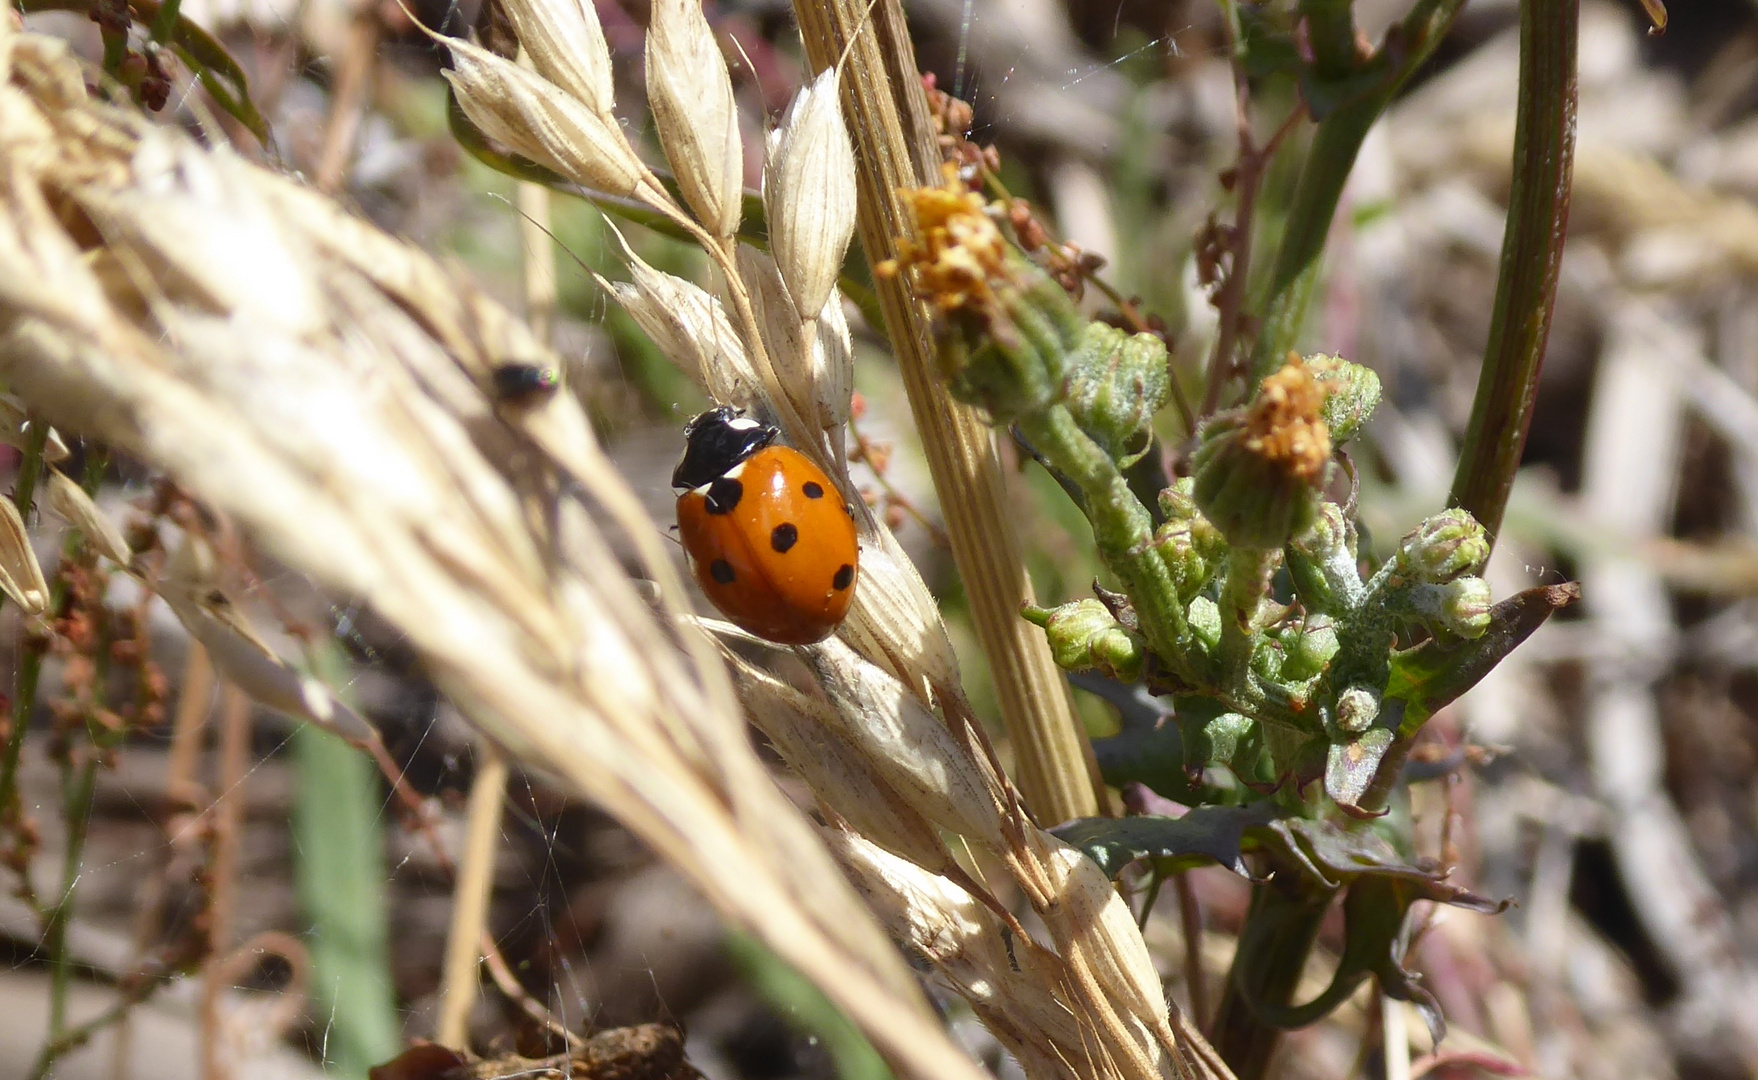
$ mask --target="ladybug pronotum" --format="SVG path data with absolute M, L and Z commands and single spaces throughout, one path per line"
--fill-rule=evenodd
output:
M 852 512 L 828 477 L 804 455 L 776 442 L 780 432 L 724 405 L 697 416 L 685 427 L 686 449 L 671 481 L 680 492 L 676 509 L 680 538 L 702 590 L 729 620 L 755 635 L 782 644 L 809 644 L 827 638 L 847 614 L 856 583 L 859 551 Z

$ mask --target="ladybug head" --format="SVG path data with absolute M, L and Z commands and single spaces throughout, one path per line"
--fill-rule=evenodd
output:
M 721 406 L 698 415 L 685 426 L 686 451 L 672 476 L 672 487 L 682 490 L 693 489 L 712 482 L 779 437 L 779 430 L 743 415 L 742 411 L 730 406 Z

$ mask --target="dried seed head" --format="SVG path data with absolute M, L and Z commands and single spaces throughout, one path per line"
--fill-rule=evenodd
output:
M 518 39 L 537 72 L 573 96 L 598 116 L 610 117 L 614 99 L 614 85 L 609 53 L 593 0 L 504 0 L 503 6 Z
M 847 422 L 852 404 L 854 360 L 852 338 L 840 292 L 833 290 L 818 318 L 812 352 L 812 384 L 816 393 L 818 422 L 828 431 L 837 431 Z
M 119 528 L 103 514 L 82 487 L 56 470 L 50 469 L 47 478 L 48 505 L 53 512 L 78 529 L 102 556 L 120 566 L 127 567 L 131 563 L 132 553 Z
M 1157 1065 L 1164 1048 L 1175 1043 L 1166 1021 L 1167 1005 L 1154 964 L 1128 905 L 1104 873 L 1089 857 L 1047 833 L 1034 833 L 1041 863 L 1049 880 L 1049 894 L 1057 898 L 1059 918 L 1045 920 L 1062 954 L 1089 971 L 1110 1004 L 1141 1029 L 1134 1032 L 1137 1042 L 1133 1049 Z
M 1205 425 L 1193 458 L 1196 500 L 1203 512 L 1235 546 L 1254 548 L 1278 548 L 1310 527 L 1320 502 L 1318 489 L 1331 456 L 1332 444 L 1320 412 L 1327 392 L 1297 355 L 1281 370 L 1265 379 L 1256 397 L 1246 408 L 1217 416 Z
M 749 296 L 765 351 L 774 369 L 781 391 L 788 396 L 796 414 L 802 417 L 816 417 L 816 411 L 807 330 L 789 295 L 774 261 L 769 255 L 748 245 L 740 244 L 736 254 L 739 276 Z
M 830 68 L 798 93 L 779 127 L 769 137 L 763 189 L 772 249 L 778 267 L 799 312 L 820 312 L 830 297 L 855 225 L 856 190 L 854 154 L 840 110 L 836 69 Z
M 9 398 L 0 397 L 0 442 L 21 450 L 27 450 L 31 435 L 31 419 L 27 411 Z M 44 448 L 44 458 L 51 463 L 63 461 L 70 455 L 68 448 L 57 432 L 52 427 L 47 432 Z
M 703 13 L 700 0 L 655 0 L 646 45 L 646 72 L 648 96 L 659 138 L 685 200 L 704 226 L 721 239 L 735 235 L 741 219 L 743 158 L 737 111 L 727 65 Z
M 881 780 L 858 748 L 836 731 L 842 724 L 829 703 L 795 690 L 766 673 L 732 656 L 732 667 L 738 692 L 748 715 L 823 803 L 831 807 L 866 838 L 932 873 L 944 873 L 954 865 L 937 829 L 905 799 Z
M 1014 937 L 989 910 L 958 884 L 892 855 L 868 839 L 841 831 L 825 830 L 824 839 L 846 868 L 858 889 L 897 937 L 915 947 L 971 1004 L 993 1032 L 1019 1060 L 1027 1077 L 1074 1076 L 1067 1063 L 1090 1059 L 1096 1038 L 1089 1018 L 1071 1009 L 1063 997 L 1069 976 L 1060 958 L 1029 939 Z
M 641 189 L 644 197 L 652 199 L 648 172 L 612 118 L 596 112 L 543 77 L 467 42 L 441 37 L 454 54 L 455 68 L 444 73 L 469 119 L 488 137 L 578 183 L 612 194 L 629 196 Z
M 629 283 L 613 283 L 595 275 L 597 282 L 621 305 L 662 352 L 681 371 L 718 402 L 766 411 L 759 381 L 743 341 L 735 331 L 722 303 L 697 285 L 659 270 L 644 261 L 624 242 L 624 250 L 633 281 Z
M 817 318 L 802 318 L 795 308 L 772 257 L 748 245 L 740 245 L 737 255 L 739 275 L 750 297 L 767 355 L 776 371 L 777 380 L 797 414 L 830 433 L 840 428 L 848 418 L 853 386 L 853 352 L 852 341 L 840 293 L 833 291 Z
M 18 510 L 11 499 L 0 499 L 0 590 L 30 616 L 41 616 L 47 609 L 50 593 L 39 563 L 31 546 L 28 533 Z
M 932 714 L 898 681 L 836 638 L 798 650 L 814 672 L 834 708 L 842 733 L 854 743 L 882 778 L 928 820 L 995 851 L 1005 850 L 1002 823 L 981 771 L 947 726 Z
M 840 636 L 901 680 L 906 681 L 919 700 L 930 701 L 961 686 L 958 659 L 932 597 L 915 566 L 890 531 L 874 524 L 863 504 L 856 509 L 858 523 L 862 523 L 861 582 L 849 615 L 843 624 Z
M 167 562 L 159 593 L 188 632 L 205 647 L 217 670 L 257 702 L 291 717 L 308 720 L 355 741 L 376 737 L 376 731 L 336 697 L 322 683 L 289 667 L 256 633 L 245 616 L 218 585 L 217 561 L 210 545 L 200 537 L 188 536 Z

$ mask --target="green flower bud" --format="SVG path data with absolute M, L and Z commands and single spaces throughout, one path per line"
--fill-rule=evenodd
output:
M 1219 415 L 1204 425 L 1193 459 L 1195 500 L 1203 513 L 1236 548 L 1279 548 L 1309 527 L 1321 501 L 1319 490 L 1329 463 L 1332 444 L 1320 414 L 1325 393 L 1298 357 L 1266 379 L 1250 406 Z
M 1318 508 L 1310 528 L 1289 544 L 1286 550 L 1286 561 L 1295 589 L 1309 611 L 1339 613 L 1353 609 L 1360 601 L 1365 591 L 1357 566 L 1355 553 L 1351 545 L 1349 529 L 1340 506 L 1325 500 Z
M 1321 674 L 1339 651 L 1339 640 L 1336 629 L 1329 617 L 1319 614 L 1308 615 L 1303 625 L 1282 633 L 1281 642 L 1285 653 L 1281 674 L 1283 681 L 1300 682 Z
M 951 310 L 939 336 L 938 359 L 956 397 L 986 411 L 994 424 L 1008 424 L 1019 416 L 1041 411 L 1057 401 L 1063 392 L 1071 352 L 1079 347 L 1085 323 L 1062 287 L 1010 247 L 1003 262 L 1006 276 L 992 281 L 993 294 L 988 304 Z
M 1141 636 L 1119 623 L 1100 600 L 1086 599 L 1065 604 L 1051 610 L 1029 607 L 1023 613 L 1027 620 L 1045 628 L 1054 659 L 1059 667 L 1071 671 L 1097 669 L 1124 682 L 1133 682 L 1139 677 L 1146 646 Z
M 1338 696 L 1334 716 L 1335 725 L 1341 731 L 1352 734 L 1363 732 L 1372 726 L 1379 713 L 1380 703 L 1378 695 L 1368 689 L 1360 687 L 1348 687 Z
M 1286 657 L 1284 648 L 1278 641 L 1266 636 L 1258 639 L 1254 644 L 1250 665 L 1253 672 L 1261 679 L 1272 682 L 1278 682 L 1283 679 L 1286 666 Z
M 1321 415 L 1334 443 L 1340 444 L 1353 438 L 1367 422 L 1381 398 L 1381 384 L 1378 376 L 1372 369 L 1332 356 L 1319 355 L 1308 358 L 1307 363 L 1315 377 L 1327 392 Z
M 1482 636 L 1491 626 L 1492 596 L 1489 584 L 1485 579 L 1468 575 L 1440 585 L 1423 587 L 1424 591 L 1436 594 L 1433 601 L 1434 610 L 1428 622 L 1431 630 L 1469 640 L 1474 640 Z
M 1469 512 L 1457 507 L 1430 517 L 1402 539 L 1395 557 L 1397 573 L 1420 582 L 1442 583 L 1477 572 L 1488 558 L 1490 546 L 1486 533 Z
M 1065 403 L 1079 426 L 1123 469 L 1140 459 L 1152 443 L 1152 419 L 1167 402 L 1170 391 L 1167 350 L 1162 340 L 1149 333 L 1127 335 L 1121 330 L 1098 321 L 1087 325 L 1078 347 L 1069 358 Z
M 1170 522 L 1183 522 L 1196 520 L 1201 517 L 1194 498 L 1194 478 L 1186 476 L 1178 478 L 1172 485 L 1162 490 L 1157 498 L 1163 518 Z
M 1191 630 L 1200 643 L 1208 650 L 1213 651 L 1218 645 L 1222 630 L 1221 615 L 1218 607 L 1213 600 L 1205 596 L 1198 596 L 1190 601 L 1187 610 L 1187 620 Z
M 1192 493 L 1194 481 L 1185 476 L 1160 492 L 1159 503 L 1165 522 L 1156 531 L 1153 543 L 1177 585 L 1181 602 L 1187 603 L 1206 587 L 1223 562 L 1227 549 L 1226 541 L 1197 508 Z

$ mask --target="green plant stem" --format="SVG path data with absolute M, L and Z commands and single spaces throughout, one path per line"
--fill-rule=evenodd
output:
M 1389 56 L 1392 33 L 1374 61 L 1389 64 L 1385 77 L 1369 91 L 1336 107 L 1320 120 L 1300 175 L 1274 265 L 1251 365 L 1252 385 L 1275 370 L 1288 350 L 1295 347 L 1319 278 L 1323 249 L 1345 184 L 1366 134 L 1407 78 L 1433 51 L 1463 4 L 1463 0 L 1422 0 L 1395 29 L 1402 55 Z
M 1167 663 L 1177 665 L 1185 654 L 1189 634 L 1184 612 L 1178 604 L 1176 582 L 1153 545 L 1153 518 L 1131 490 L 1127 479 L 1107 454 L 1082 431 L 1065 406 L 1056 403 L 1044 411 L 1021 419 L 1018 425 L 1029 443 L 1081 491 L 1100 557 L 1121 582 L 1134 603 L 1141 630 L 1150 647 Z
M 64 1055 L 82 1047 L 97 1033 L 119 1022 L 133 1009 L 147 1000 L 158 990 L 168 985 L 171 980 L 164 978 L 143 979 L 142 981 L 125 989 L 111 1006 L 97 1015 L 64 1031 L 60 1037 L 46 1042 L 28 1075 L 28 1080 L 46 1080 L 55 1061 Z
M 48 1045 L 58 1044 L 66 1033 L 66 1007 L 73 965 L 67 940 L 68 928 L 72 917 L 95 785 L 98 757 L 95 745 L 85 762 L 77 766 L 70 759 L 61 766 L 61 781 L 64 789 L 63 808 L 66 825 L 63 875 L 58 897 L 51 909 L 44 944 L 50 956 L 51 980 Z
M 17 810 L 17 772 L 30 715 L 29 702 L 33 701 L 37 674 L 41 659 L 40 654 L 27 643 L 23 648 L 11 716 L 4 747 L 0 751 L 0 827 L 9 824 Z M 43 468 L 49 425 L 40 421 L 33 425 L 23 452 L 12 498 L 21 518 L 28 523 L 31 518 L 35 489 Z M 57 584 L 50 611 L 58 611 L 62 593 Z
M 1253 650 L 1253 625 L 1260 602 L 1268 592 L 1269 578 L 1277 553 L 1274 549 L 1234 548 L 1228 553 L 1219 605 L 1221 617 L 1221 635 L 1218 649 L 1219 681 L 1225 688 L 1245 687 Z
M 128 55 L 128 44 L 127 31 L 112 29 L 105 25 L 100 31 L 103 48 L 102 67 L 105 73 L 113 79 L 120 80 L 122 66 Z M 127 11 L 125 4 L 121 10 Z
M 1469 510 L 1494 541 L 1499 529 L 1526 439 L 1550 325 L 1569 210 L 1576 122 L 1579 0 L 1524 0 L 1521 6 L 1519 95 L 1508 215 L 1488 345 L 1449 503 Z
M 120 741 L 122 733 L 108 731 L 96 722 L 96 710 L 102 706 L 102 691 L 108 675 L 107 642 L 95 650 L 90 700 L 85 703 L 86 729 L 89 741 L 84 762 L 76 764 L 76 748 L 69 745 L 59 766 L 66 833 L 62 882 L 44 931 L 44 945 L 50 956 L 51 980 L 49 1031 L 38 1065 L 45 1076 L 67 1036 L 66 1010 L 73 966 L 68 939 L 95 788 L 97 770 L 102 757 Z M 31 649 L 20 671 L 20 707 L 27 718 L 33 705 L 44 652 Z M 107 466 L 108 454 L 94 449 L 87 454 L 81 485 L 89 495 L 95 490 Z M 76 557 L 84 544 L 83 534 L 72 529 L 65 539 L 62 555 L 63 565 Z M 58 569 L 51 610 L 58 613 L 66 599 L 66 574 Z M 24 676 L 28 670 L 30 676 L 27 695 Z
M 1282 1031 L 1264 1021 L 1252 1008 L 1251 1001 L 1282 1008 L 1291 1002 L 1332 896 L 1330 892 L 1287 888 L 1282 882 L 1306 880 L 1300 872 L 1276 875 L 1272 881 L 1254 886 L 1252 902 L 1211 1032 L 1212 1043 L 1239 1080 L 1263 1080 L 1281 1042 Z
M 151 23 L 150 30 L 151 40 L 162 44 L 171 41 L 179 24 L 181 0 L 165 0 Z
M 1329 80 L 1346 78 L 1356 64 L 1356 32 L 1352 17 L 1352 0 L 1301 0 L 1299 9 L 1306 22 L 1308 39 L 1314 59 L 1314 69 L 1318 77 Z

